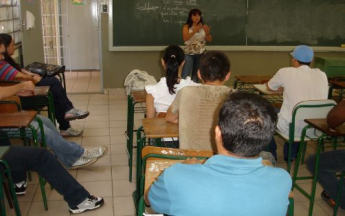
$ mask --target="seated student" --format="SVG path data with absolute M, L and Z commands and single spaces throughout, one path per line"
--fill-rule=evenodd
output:
M 47 118 L 43 116 L 37 115 L 42 121 L 47 145 L 53 152 L 62 164 L 67 168 L 71 168 L 73 169 L 91 165 L 106 154 L 108 150 L 107 146 L 85 149 L 79 145 L 73 142 L 66 141 L 59 133 L 56 129 L 52 122 Z M 33 90 L 35 85 L 30 81 L 7 87 L 0 87 L 0 99 L 11 96 L 23 90 Z M 16 191 L 20 192 L 26 190 L 26 178 L 22 178 L 20 182 L 16 182 Z M 31 124 L 33 127 L 38 128 L 38 123 L 35 119 Z M 40 130 L 38 130 L 38 136 L 39 142 L 41 137 L 40 134 Z M 30 138 L 30 133 L 28 137 Z
M 319 167 L 318 180 L 324 189 L 320 196 L 331 206 L 334 207 L 337 193 L 337 189 L 339 181 L 335 174 L 336 173 L 345 171 L 345 150 L 333 150 L 335 151 L 323 152 L 320 154 Z M 332 130 L 345 122 L 345 101 L 344 99 L 329 112 L 327 117 L 327 121 Z M 306 161 L 307 166 L 310 172 L 314 173 L 316 153 L 308 157 Z M 343 209 L 345 209 L 345 185 L 343 185 L 341 189 L 340 206 Z
M 162 77 L 157 84 L 145 86 L 145 89 L 147 93 L 146 100 L 146 118 L 153 118 L 158 115 L 164 117 L 166 112 L 174 99 L 179 90 L 186 86 L 200 85 L 191 81 L 190 77 L 186 77 L 186 80 L 179 77 L 184 64 L 184 51 L 179 46 L 175 45 L 171 45 L 166 48 L 164 52 L 163 57 L 161 60 L 162 65 L 166 73 L 166 77 Z
M 36 172 L 41 176 L 58 192 L 63 196 L 65 201 L 68 203 L 70 212 L 74 214 L 96 209 L 100 207 L 105 203 L 102 197 L 94 197 L 81 185 L 73 178 L 69 172 L 64 169 L 61 165 L 49 151 L 43 148 L 16 146 L 10 146 L 9 149 L 2 159 L 7 162 L 11 171 L 13 181 L 16 182 L 20 181 L 24 176 L 26 179 L 26 171 L 32 171 Z M 0 145 L 9 145 L 8 140 L 0 140 Z M 0 166 L 0 170 L 3 170 L 2 166 Z
M 170 215 L 228 215 L 285 216 L 289 202 L 288 198 L 292 184 L 290 175 L 283 169 L 262 165 L 262 158 L 257 155 L 267 146 L 272 137 L 276 127 L 277 116 L 269 101 L 258 95 L 245 92 L 237 92 L 229 95 L 219 113 L 218 124 L 215 128 L 215 138 L 218 154 L 210 158 L 203 164 L 199 164 L 199 160 L 191 159 L 182 164 L 176 164 L 166 169 L 157 179 L 146 194 L 146 201 L 155 212 Z
M 14 78 L 26 78 L 31 79 L 35 82 L 36 86 L 50 86 L 50 91 L 53 95 L 55 110 L 55 115 L 56 119 L 59 124 L 60 133 L 64 136 L 78 136 L 82 134 L 84 130 L 79 130 L 71 127 L 69 120 L 81 119 L 85 118 L 89 115 L 89 111 L 82 111 L 74 108 L 73 104 L 68 98 L 65 90 L 62 86 L 58 79 L 54 77 L 45 77 L 43 78 L 36 74 L 34 74 L 23 69 L 17 64 L 15 62 L 11 57 L 14 53 L 15 49 L 14 41 L 11 35 L 5 34 L 0 34 L 0 39 L 3 42 L 0 42 L 0 46 L 5 45 L 5 53 L 4 58 L 5 59 L 1 58 L 0 67 L 0 80 L 11 80 Z
M 309 100 L 314 100 L 327 99 L 328 93 L 328 81 L 325 73 L 318 69 L 311 69 L 310 65 L 313 59 L 314 53 L 312 49 L 305 45 L 295 46 L 295 50 L 291 53 L 292 57 L 292 67 L 281 68 L 269 81 L 266 85 L 268 90 L 275 91 L 280 90 L 280 88 L 284 88 L 283 99 L 283 103 L 279 113 L 277 127 L 284 135 L 289 136 L 289 124 L 292 120 L 292 111 L 296 104 L 302 101 Z M 295 131 L 295 136 L 300 136 L 305 123 L 303 122 L 298 122 Z M 292 160 L 297 156 L 299 143 L 297 142 L 292 145 Z M 276 156 L 276 144 L 273 140 L 270 145 L 271 153 Z M 288 143 L 285 143 L 284 148 L 284 160 L 287 161 L 288 153 Z
M 220 52 L 211 51 L 202 56 L 200 62 L 200 69 L 198 72 L 199 79 L 202 80 L 203 85 L 197 86 L 187 86 L 180 90 L 167 112 L 166 121 L 174 123 L 179 123 L 179 133 L 180 149 L 193 149 L 216 150 L 214 139 L 214 131 L 213 129 L 216 125 L 218 113 L 223 101 L 226 97 L 228 93 L 233 91 L 228 87 L 223 85 L 230 77 L 230 62 L 227 56 Z

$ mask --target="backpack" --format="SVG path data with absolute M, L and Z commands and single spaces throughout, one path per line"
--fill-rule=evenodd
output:
M 124 82 L 124 86 L 126 87 L 126 93 L 127 95 L 131 94 L 132 91 L 135 91 L 144 90 L 145 86 L 150 85 L 158 83 L 157 82 L 154 76 L 149 75 L 146 71 L 142 71 L 137 69 L 134 69 L 127 75 Z

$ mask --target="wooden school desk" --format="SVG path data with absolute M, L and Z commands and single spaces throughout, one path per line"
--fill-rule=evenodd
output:
M 319 159 L 320 153 L 324 143 L 324 139 L 328 137 L 335 138 L 341 136 L 345 136 L 345 126 L 344 124 L 336 128 L 336 131 L 330 131 L 327 123 L 327 119 L 307 119 L 304 121 L 308 124 L 303 131 L 302 134 L 299 150 L 295 164 L 295 168 L 293 176 L 293 189 L 295 188 L 301 192 L 305 196 L 310 200 L 309 209 L 309 216 L 312 216 L 315 197 L 316 188 L 317 182 L 317 177 L 319 170 Z M 305 136 L 305 132 L 307 128 L 314 128 L 319 130 L 323 133 L 318 139 L 318 141 L 315 162 L 315 166 L 313 176 L 299 176 L 297 177 L 299 165 L 301 161 L 302 150 L 307 143 L 303 141 Z M 310 195 L 300 186 L 295 182 L 298 180 L 305 180 L 308 179 L 312 179 L 312 187 Z
M 143 125 L 141 129 L 138 129 L 137 155 L 136 159 L 137 167 L 136 171 L 137 187 L 136 191 L 133 193 L 133 197 L 136 204 L 137 204 L 140 198 L 140 190 L 139 192 L 140 184 L 140 179 L 142 171 L 142 159 L 141 152 L 144 146 L 146 139 L 147 138 L 152 139 L 163 138 L 178 137 L 179 135 L 178 124 L 176 124 L 170 123 L 165 121 L 165 118 L 152 118 L 148 119 L 142 119 Z M 146 134 L 142 137 L 140 136 L 141 132 L 139 131 L 142 129 L 145 133 Z
M 140 103 L 141 104 L 145 102 L 146 100 L 146 91 L 144 90 L 142 91 L 132 91 L 130 95 L 128 95 L 127 119 L 127 131 L 126 129 L 125 134 L 127 141 L 127 145 L 126 150 L 128 155 L 128 159 L 129 169 L 130 170 L 129 175 L 129 181 L 132 181 L 132 174 L 133 154 L 133 147 L 134 149 L 133 143 L 134 123 L 134 113 L 137 112 L 141 112 L 141 113 L 145 112 L 146 108 L 142 106 L 137 108 L 136 109 L 135 105 Z
M 343 79 L 339 80 L 329 80 L 329 83 L 330 85 L 328 98 L 331 99 L 333 99 L 333 89 L 339 89 L 339 96 L 337 101 L 340 102 L 341 99 L 342 101 L 343 91 L 345 87 L 345 76 Z
M 255 84 L 254 87 L 259 93 L 261 95 L 267 99 L 271 102 L 273 107 L 277 108 L 281 108 L 283 100 L 282 94 L 283 96 L 283 91 L 271 91 L 267 90 L 266 85 L 264 84 Z
M 254 91 L 253 84 L 261 84 L 266 82 L 271 79 L 272 76 L 270 75 L 237 75 L 239 76 L 235 76 L 234 89 L 237 89 L 249 91 Z

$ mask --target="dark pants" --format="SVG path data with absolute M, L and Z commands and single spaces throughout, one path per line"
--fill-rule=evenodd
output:
M 335 174 L 338 172 L 342 172 L 345 171 L 345 150 L 336 150 L 334 151 L 324 152 L 320 154 L 319 165 L 318 180 L 323 187 L 327 194 L 334 200 L 336 199 L 337 189 L 339 181 Z M 315 159 L 316 155 L 315 154 L 308 157 L 306 161 L 306 166 L 307 164 L 308 170 L 312 173 L 314 173 L 315 165 Z M 339 202 L 342 209 L 345 209 L 345 185 L 343 185 L 341 189 L 342 190 L 340 200 Z
M 277 151 L 277 145 L 273 137 L 271 141 L 269 144 L 269 150 L 275 158 L 277 161 L 277 154 L 276 149 Z M 295 142 L 292 144 L 291 151 L 291 158 L 294 159 L 297 157 L 299 146 L 299 142 Z M 289 146 L 288 142 L 285 142 L 283 151 L 284 153 L 284 160 L 287 161 L 288 155 L 288 146 Z
M 57 160 L 48 150 L 41 148 L 31 147 L 15 146 L 11 146 L 9 150 L 2 159 L 7 162 L 11 170 L 13 181 L 17 183 L 22 181 L 26 179 L 26 171 L 32 171 L 36 172 L 46 180 L 50 183 L 50 185 L 60 193 L 71 208 L 79 204 L 83 201 L 89 196 L 89 192 L 73 178 L 70 174 Z
M 54 101 L 55 110 L 55 114 L 57 121 L 59 124 L 59 129 L 62 130 L 67 130 L 70 126 L 70 122 L 65 120 L 65 113 L 71 109 L 73 108 L 73 106 L 72 102 L 68 99 L 66 91 L 62 86 L 60 82 L 57 78 L 53 77 L 44 77 L 46 78 L 42 78 L 40 82 L 35 85 L 38 86 L 50 86 L 50 92 L 52 93 Z

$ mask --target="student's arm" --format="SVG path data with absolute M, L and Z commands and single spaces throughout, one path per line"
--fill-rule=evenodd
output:
M 268 83 L 265 83 L 267 91 L 281 92 L 285 91 L 284 90 L 284 88 L 282 87 L 280 87 L 276 90 L 274 90 L 269 87 Z
M 12 96 L 23 90 L 26 90 L 33 91 L 35 88 L 34 84 L 30 81 L 27 81 L 16 85 L 4 87 L 0 87 L 0 99 L 6 98 L 7 97 Z
M 151 94 L 147 94 L 146 97 L 146 118 L 155 118 L 156 114 L 156 111 L 154 107 L 154 99 L 152 95 Z
M 165 118 L 166 121 L 169 122 L 177 124 L 178 122 L 178 116 L 179 118 L 178 112 L 175 114 L 172 112 L 173 106 L 172 104 L 167 111 Z
M 31 81 L 35 84 L 39 82 L 39 81 L 43 78 L 38 75 L 33 76 L 33 77 L 29 75 L 27 75 L 21 72 L 19 72 L 15 77 L 15 79 L 23 80 L 27 80 Z
M 334 128 L 339 126 L 345 122 L 345 99 L 341 100 L 343 101 L 340 101 L 338 105 L 337 105 L 331 109 L 327 116 L 327 122 L 329 126 Z
M 280 91 L 280 92 L 284 91 L 284 85 L 283 87 L 284 78 L 281 70 L 280 70 L 266 83 L 266 87 L 267 91 Z
M 21 72 L 29 76 L 33 77 L 37 75 L 37 74 L 32 73 L 24 69 L 21 69 Z

